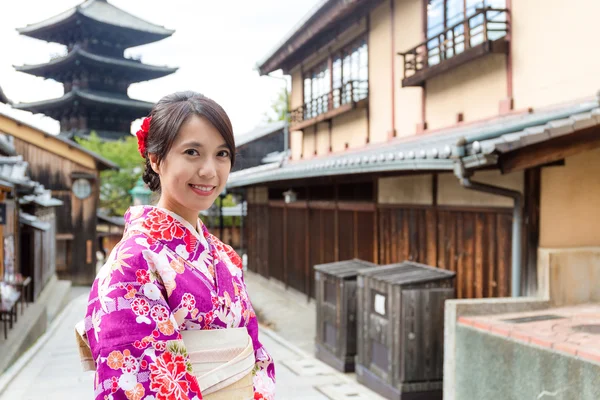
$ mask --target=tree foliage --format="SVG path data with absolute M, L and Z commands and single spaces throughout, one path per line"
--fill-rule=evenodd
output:
M 282 88 L 277 95 L 271 106 L 271 109 L 265 114 L 267 122 L 271 122 L 282 121 L 286 119 L 286 115 L 290 105 L 286 103 L 289 101 L 289 93 L 287 92 L 287 88 Z
M 105 141 L 100 138 L 93 131 L 89 139 L 84 139 L 76 138 L 77 143 L 89 150 L 115 163 L 120 167 L 120 171 L 113 171 L 109 170 L 101 172 L 100 201 L 100 207 L 112 215 L 122 216 L 133 202 L 129 192 L 141 176 L 143 169 L 143 159 L 140 157 L 137 146 L 137 138 L 133 136 L 129 136 L 123 139 L 116 141 Z

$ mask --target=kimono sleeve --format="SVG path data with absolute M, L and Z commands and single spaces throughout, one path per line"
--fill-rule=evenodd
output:
M 252 339 L 254 348 L 255 358 L 255 364 L 253 380 L 255 395 L 255 399 L 271 400 L 275 398 L 275 367 L 273 359 L 259 340 L 259 330 L 258 321 L 250 300 L 243 275 L 242 274 L 241 280 L 244 292 L 242 296 L 246 299 L 248 308 L 251 315 L 246 325 L 248 332 Z M 242 269 L 242 260 L 231 248 L 230 258 L 241 271 Z
M 177 324 L 167 301 L 167 293 L 156 270 L 146 259 L 141 251 L 124 250 L 127 246 L 120 246 L 101 270 L 92 288 L 87 316 L 91 326 L 87 329 L 87 335 L 96 366 L 95 399 L 114 399 L 141 400 L 149 396 L 158 400 L 169 399 L 201 399 L 200 389 L 197 380 L 191 373 L 192 369 Z

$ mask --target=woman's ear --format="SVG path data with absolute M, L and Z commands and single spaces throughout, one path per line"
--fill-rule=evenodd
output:
M 148 153 L 148 157 L 150 164 L 151 167 L 155 173 L 160 175 L 160 171 L 159 173 L 160 168 L 159 166 L 158 159 L 157 155 L 154 153 Z

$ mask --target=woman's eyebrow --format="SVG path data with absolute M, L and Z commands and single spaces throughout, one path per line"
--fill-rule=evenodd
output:
M 202 143 L 195 141 L 189 141 L 191 142 L 186 142 L 182 144 L 182 147 L 194 147 L 201 148 L 205 147 Z M 226 143 L 224 143 L 217 147 L 219 148 L 223 148 L 227 149 L 228 147 Z

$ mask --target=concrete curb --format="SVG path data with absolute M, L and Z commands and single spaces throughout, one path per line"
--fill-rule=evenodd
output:
M 72 307 L 73 307 L 74 299 L 67 306 L 51 323 L 49 327 L 43 335 L 39 337 L 37 341 L 12 365 L 0 376 L 0 397 L 12 381 L 23 369 L 27 365 L 40 349 L 51 337 L 61 324 Z M 75 347 L 75 338 L 73 342 Z

